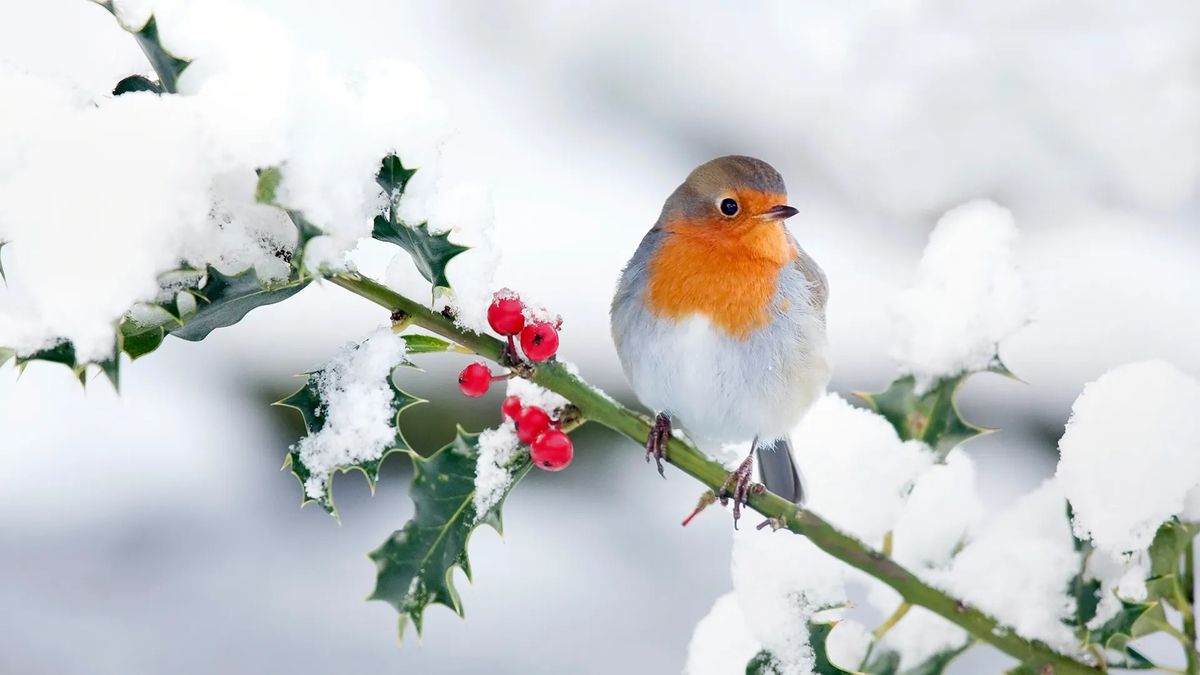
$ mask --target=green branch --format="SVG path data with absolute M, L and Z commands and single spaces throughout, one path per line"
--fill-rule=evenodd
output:
M 782 528 L 804 536 L 828 554 L 876 578 L 895 589 L 907 603 L 926 608 L 1018 660 L 1035 672 L 1059 675 L 1100 673 L 1096 669 L 1057 653 L 1041 642 L 1026 640 L 983 613 L 925 583 L 887 556 L 842 533 L 814 513 L 802 509 L 770 492 L 749 495 L 749 506 Z M 648 420 L 567 371 L 559 362 L 553 360 L 533 366 L 532 381 L 570 400 L 586 420 L 597 422 L 642 445 L 651 429 Z M 486 358 L 499 362 L 505 345 L 498 339 L 461 328 L 451 319 L 358 274 L 349 273 L 331 276 L 331 281 L 393 312 L 401 312 L 414 324 L 455 342 Z M 720 489 L 729 473 L 722 465 L 681 440 L 671 438 L 666 460 L 714 491 Z

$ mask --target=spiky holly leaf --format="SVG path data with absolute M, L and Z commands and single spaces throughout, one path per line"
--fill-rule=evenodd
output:
M 15 350 L 7 348 L 0 350 L 0 366 L 11 357 L 15 357 L 15 366 L 22 371 L 30 362 L 41 361 L 64 365 L 71 369 L 82 384 L 86 384 L 88 368 L 93 365 L 97 366 L 109 380 L 115 389 L 119 389 L 119 365 L 120 339 L 115 347 L 112 356 L 100 361 L 79 361 L 74 345 L 68 340 L 63 340 L 47 348 L 28 354 L 21 354 Z
M 436 287 L 449 288 L 445 270 L 451 259 L 469 249 L 449 241 L 449 233 L 431 234 L 426 223 L 410 225 L 400 221 L 395 205 L 416 170 L 405 168 L 399 158 L 394 155 L 389 155 L 383 159 L 376 179 L 388 198 L 388 205 L 383 215 L 376 216 L 373 223 L 373 238 L 398 245 L 410 254 L 415 266 L 425 279 Z
M 413 452 L 400 429 L 399 417 L 407 409 L 426 401 L 410 394 L 396 386 L 394 370 L 387 379 L 392 394 L 391 405 L 395 413 L 392 424 L 395 431 L 395 439 L 379 457 L 341 466 L 324 478 L 323 489 L 319 498 L 313 498 L 305 490 L 301 504 L 316 502 L 336 519 L 338 515 L 333 497 L 332 482 L 335 474 L 359 471 L 366 477 L 368 484 L 373 493 L 384 460 L 394 452 Z M 286 398 L 275 404 L 292 408 L 300 412 L 308 435 L 318 433 L 324 428 L 326 403 L 322 398 L 320 389 L 321 371 L 308 372 L 305 385 Z M 290 469 L 299 481 L 303 491 L 315 473 L 305 463 L 297 447 L 293 446 L 285 459 L 283 468 Z M 400 365 L 406 367 L 416 367 L 407 361 Z
M 167 51 L 161 42 L 158 31 L 156 18 L 152 15 L 141 30 L 134 32 L 135 37 L 159 77 L 163 89 L 169 93 L 177 93 L 178 79 L 191 62 L 176 57 Z
M 112 91 L 114 96 L 119 96 L 127 93 L 147 91 L 160 95 L 164 92 L 161 85 L 141 75 L 131 75 L 119 81 Z
M 502 531 L 501 507 L 509 492 L 528 472 L 532 465 L 527 455 L 521 455 L 510 468 L 512 479 L 501 495 L 486 512 L 477 513 L 474 502 L 475 492 L 476 466 L 479 454 L 477 435 L 465 433 L 459 428 L 455 440 L 426 459 L 410 451 L 414 472 L 409 493 L 415 505 L 415 516 L 369 556 L 377 566 L 376 588 L 367 599 L 388 602 L 400 612 L 399 631 L 402 637 L 409 620 L 421 633 L 424 612 L 430 604 L 442 604 L 462 617 L 463 609 L 453 582 L 454 569 L 459 567 L 470 580 L 471 572 L 467 551 L 469 538 L 479 526 L 485 524 Z
M 885 391 L 877 393 L 857 393 L 874 411 L 886 418 L 894 427 L 902 440 L 922 440 L 933 449 L 939 461 L 943 461 L 950 450 L 967 440 L 991 430 L 970 424 L 959 413 L 955 400 L 955 394 L 959 386 L 971 373 L 967 373 L 950 378 L 940 380 L 925 391 L 918 392 L 914 376 L 906 375 L 894 381 Z
M 753 656 L 746 666 L 745 675 L 775 675 L 778 670 L 774 656 L 768 650 L 761 650 Z
M 1073 616 L 1062 620 L 1065 624 L 1073 627 L 1078 638 L 1082 641 L 1088 641 L 1090 631 L 1086 625 L 1095 618 L 1101 598 L 1101 581 L 1087 577 L 1087 563 L 1093 549 L 1089 541 L 1083 539 L 1076 535 L 1072 526 L 1073 510 L 1069 501 L 1064 500 L 1065 504 L 1064 512 L 1068 525 L 1071 530 L 1074 550 L 1080 554 L 1078 569 L 1068 583 L 1067 594 L 1075 599 L 1075 611 Z
M 185 340 L 196 341 L 202 340 L 215 329 L 235 324 L 253 309 L 282 301 L 302 290 L 308 283 L 308 279 L 290 279 L 276 284 L 263 284 L 254 269 L 250 268 L 236 275 L 226 275 L 210 265 L 206 270 L 206 280 L 203 286 L 192 292 L 197 298 L 196 310 L 182 317 L 183 324 L 172 329 L 170 333 Z

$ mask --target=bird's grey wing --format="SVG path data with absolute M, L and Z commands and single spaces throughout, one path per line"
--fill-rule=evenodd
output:
M 813 258 L 807 253 L 789 233 L 789 239 L 798 252 L 796 259 L 791 264 L 804 276 L 808 283 L 810 303 L 813 309 L 823 322 L 825 318 L 825 310 L 829 292 L 828 280 L 823 271 Z

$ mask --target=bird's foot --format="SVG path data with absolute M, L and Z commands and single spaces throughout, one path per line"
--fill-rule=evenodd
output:
M 758 494 L 765 491 L 765 486 L 752 482 L 753 468 L 753 454 L 751 453 L 734 471 L 729 474 L 718 492 L 720 503 L 724 506 L 732 499 L 734 528 L 737 529 L 737 525 L 741 515 L 741 507 L 747 504 L 748 497 L 751 493 Z
M 658 413 L 646 440 L 646 458 L 647 464 L 653 456 L 656 463 L 659 474 L 665 478 L 663 460 L 666 456 L 667 449 L 671 435 L 671 419 L 666 413 Z

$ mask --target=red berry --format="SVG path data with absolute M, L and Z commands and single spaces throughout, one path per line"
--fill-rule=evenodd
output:
M 492 380 L 492 375 L 486 364 L 482 362 L 477 362 L 469 365 L 460 372 L 458 379 L 459 387 L 463 394 L 469 397 L 481 397 L 487 392 Z
M 521 347 L 529 361 L 538 362 L 544 361 L 556 355 L 559 343 L 558 333 L 553 324 L 546 322 L 538 322 L 527 325 L 521 333 Z
M 516 396 L 507 396 L 502 403 L 502 414 L 507 418 L 515 420 L 523 408 L 520 399 Z
M 531 457 L 535 465 L 547 471 L 560 471 L 570 464 L 573 457 L 573 444 L 569 437 L 561 431 L 556 429 L 549 429 L 540 435 L 533 443 L 531 449 Z
M 496 294 L 487 311 L 487 317 L 490 325 L 498 334 L 507 336 L 519 334 L 525 325 L 524 306 L 519 298 L 507 291 L 501 291 Z
M 532 443 L 544 432 L 550 427 L 551 421 L 549 415 L 543 410 L 535 406 L 530 406 L 522 409 L 514 419 L 518 438 L 522 443 Z

